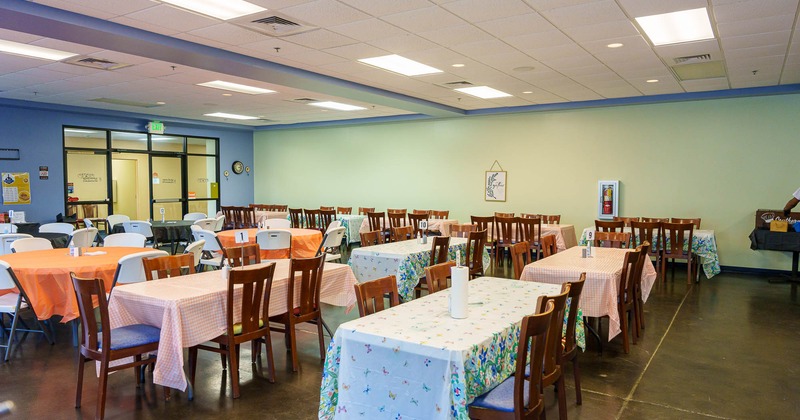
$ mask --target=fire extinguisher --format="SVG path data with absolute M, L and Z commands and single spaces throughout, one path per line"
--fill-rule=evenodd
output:
M 604 190 L 603 195 L 603 207 L 602 214 L 609 215 L 613 214 L 613 195 L 612 197 L 613 192 L 611 187 L 607 186 Z

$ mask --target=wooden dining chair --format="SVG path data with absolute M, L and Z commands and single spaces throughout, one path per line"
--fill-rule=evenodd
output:
M 189 357 L 190 382 L 193 388 L 195 383 L 198 350 L 205 350 L 219 353 L 226 359 L 229 372 L 233 399 L 240 398 L 239 369 L 239 349 L 241 344 L 251 341 L 251 360 L 254 366 L 260 354 L 260 342 L 265 341 L 269 370 L 268 382 L 275 382 L 275 374 L 269 323 L 264 321 L 269 317 L 269 306 L 275 267 L 274 263 L 266 265 L 234 268 L 230 272 L 227 288 L 226 321 L 226 332 L 208 341 L 219 344 L 218 348 L 201 344 L 189 348 Z M 241 304 L 237 307 L 236 302 L 240 300 Z M 237 299 L 237 293 L 241 298 Z
M 367 216 L 370 213 L 375 212 L 375 208 L 359 207 L 358 210 L 358 214 Z
M 467 242 L 465 254 L 465 261 L 464 265 L 469 268 L 470 278 L 473 279 L 483 275 L 485 268 L 483 264 L 483 255 L 487 238 L 487 234 L 486 230 L 481 230 L 479 231 L 473 231 L 469 232 Z
M 236 222 L 237 218 L 236 211 L 236 206 L 221 206 L 220 209 L 224 216 L 224 222 L 223 229 L 227 230 L 236 228 Z M 113 228 L 109 224 L 109 229 Z
M 330 225 L 336 218 L 336 211 L 332 208 L 329 210 L 324 210 L 320 207 L 319 214 L 319 218 L 320 222 L 318 227 L 323 234 L 325 233 Z
M 542 382 L 543 365 L 547 339 L 552 323 L 554 304 L 550 302 L 543 302 L 544 297 L 540 296 L 536 307 L 544 307 L 545 310 L 533 315 L 526 316 L 522 319 L 517 350 L 515 373 L 500 384 L 486 393 L 475 398 L 469 407 L 469 418 L 477 420 L 516 419 L 535 420 L 541 419 L 544 409 L 544 404 Z
M 693 224 L 695 230 L 700 229 L 701 219 L 702 218 L 671 218 L 670 223 L 689 223 Z
M 320 210 L 316 209 L 304 209 L 305 224 L 305 228 L 308 229 L 321 230 L 320 221 Z
M 388 242 L 390 230 L 389 226 L 386 221 L 386 217 L 385 212 L 370 212 L 367 214 L 367 218 L 370 231 L 380 231 L 384 237 L 384 242 Z
M 407 214 L 407 209 L 387 209 L 387 214 Z
M 564 367 L 568 362 L 572 362 L 573 375 L 575 384 L 576 400 L 577 405 L 582 405 L 582 400 L 580 378 L 580 373 L 578 361 L 578 349 L 576 337 L 576 325 L 580 299 L 582 291 L 586 278 L 586 272 L 582 273 L 577 281 L 565 283 L 570 286 L 567 303 L 566 328 L 564 335 L 562 350 L 559 359 L 559 363 L 561 366 L 562 374 L 564 374 Z
M 430 213 L 430 218 L 435 219 L 440 219 L 444 220 L 449 218 L 449 210 L 431 210 Z
M 428 220 L 428 214 L 408 214 L 407 216 L 410 225 L 413 229 L 414 236 L 419 235 L 421 236 L 426 233 L 424 229 L 420 229 L 419 224 L 424 220 Z
M 172 255 L 149 258 L 143 258 L 142 261 L 145 273 L 145 277 L 147 281 L 172 277 L 176 277 L 195 273 L 194 255 L 190 254 L 179 254 L 177 255 Z
M 296 229 L 303 228 L 303 209 L 296 209 L 288 208 L 289 213 L 291 222 L 291 227 Z
M 360 233 L 360 240 L 361 238 L 360 246 L 364 247 L 376 245 L 384 243 L 382 231 L 378 230 L 373 231 Z
M 433 237 L 430 255 L 429 257 L 428 266 L 444 263 L 448 260 L 449 252 L 449 237 Z M 423 291 L 427 291 L 431 293 L 428 289 L 428 284 L 425 277 L 423 276 L 415 287 L 415 294 L 417 298 L 421 297 Z
M 336 212 L 338 213 L 336 214 L 346 215 L 350 215 L 352 212 L 353 207 L 337 207 Z
M 497 212 L 495 212 L 494 215 L 495 218 L 500 217 L 511 218 L 515 217 L 515 213 Z
M 405 213 L 393 212 L 395 213 L 389 213 L 387 214 L 389 222 L 389 227 L 394 228 L 408 225 L 407 220 L 407 214 Z
M 485 245 L 489 247 L 490 255 L 493 259 L 495 256 L 495 251 L 497 240 L 497 230 L 494 216 L 470 216 L 471 224 L 476 226 L 475 230 L 480 231 L 486 231 L 487 235 Z
M 668 223 L 670 222 L 670 218 L 659 218 L 641 217 L 641 221 L 643 222 L 656 223 Z
M 453 260 L 425 267 L 425 279 L 428 292 L 432 294 L 450 287 L 448 280 L 451 279 L 451 268 L 457 265 Z
M 362 317 L 384 310 L 386 307 L 385 300 L 388 296 L 389 307 L 393 307 L 399 305 L 400 303 L 396 277 L 393 275 L 388 276 L 362 283 L 357 283 L 354 285 L 359 311 L 359 316 Z
M 544 353 L 544 361 L 542 369 L 542 390 L 546 389 L 549 385 L 555 385 L 558 399 L 559 417 L 562 420 L 566 420 L 567 416 L 566 393 L 564 381 L 564 374 L 560 363 L 562 351 L 563 326 L 566 301 L 571 289 L 570 284 L 562 284 L 561 294 L 547 297 L 539 301 L 540 304 L 538 312 L 546 312 L 546 301 L 552 301 L 554 306 L 553 313 L 548 331 Z
M 470 232 L 476 230 L 476 226 L 471 224 L 455 224 L 450 226 L 450 237 L 460 237 L 464 238 L 468 237 Z
M 651 246 L 650 242 L 644 241 L 643 243 L 636 247 L 636 251 L 640 252 L 640 257 L 637 262 L 636 271 L 637 273 L 634 277 L 635 282 L 634 287 L 634 293 L 635 301 L 634 301 L 637 332 L 637 338 L 640 334 L 640 331 L 645 329 L 644 314 L 643 310 L 644 304 L 642 285 L 642 276 L 646 259 L 649 259 L 648 252 Z
M 430 217 L 431 211 L 429 210 L 414 209 L 410 214 L 421 215 L 425 215 L 426 217 Z
M 546 235 L 542 237 L 542 252 L 543 258 L 548 257 L 557 253 L 558 251 L 556 240 L 556 235 Z
M 595 220 L 595 230 L 599 232 L 622 232 L 625 226 L 625 222 L 621 221 L 611 221 Z
M 637 281 L 636 276 L 636 267 L 642 252 L 637 250 L 633 250 L 626 253 L 620 278 L 617 290 L 617 307 L 622 335 L 623 345 L 623 349 L 626 355 L 630 352 L 629 343 L 632 337 L 633 344 L 636 344 L 636 332 L 639 328 L 635 312 L 635 285 Z M 638 275 L 641 276 L 641 270 Z
M 516 227 L 518 218 L 514 217 L 495 216 L 496 222 L 497 241 L 495 245 L 495 266 L 499 266 L 499 260 L 503 257 L 505 250 L 510 248 L 515 242 L 516 236 L 514 231 Z
M 317 257 L 291 259 L 289 271 L 289 278 L 287 288 L 287 312 L 269 317 L 270 322 L 281 324 L 283 327 L 272 327 L 272 331 L 283 332 L 285 336 L 285 342 L 292 355 L 292 368 L 295 373 L 299 370 L 299 357 L 297 347 L 297 336 L 296 326 L 302 323 L 309 322 L 317 325 L 320 350 L 320 359 L 324 361 L 325 355 L 324 337 L 322 329 L 324 325 L 330 336 L 333 336 L 325 324 L 321 314 L 320 301 L 320 289 L 324 263 L 324 254 Z M 299 303 L 295 304 L 295 289 L 299 290 Z
M 594 246 L 608 248 L 630 248 L 631 233 L 627 232 L 599 232 L 595 232 Z
M 613 221 L 621 221 L 623 222 L 625 227 L 631 227 L 631 223 L 634 222 L 638 222 L 640 221 L 640 217 L 626 217 L 614 216 Z
M 517 219 L 517 241 L 525 241 L 529 243 L 530 251 L 537 261 L 541 256 L 541 250 L 542 246 L 541 241 L 542 228 L 541 219 L 538 217 L 529 217 L 525 218 L 521 217 Z
M 320 206 L 319 210 L 322 211 L 335 211 L 335 206 Z
M 660 238 L 663 234 L 662 222 L 633 222 L 631 227 L 632 229 L 632 246 L 635 247 L 639 246 L 645 242 L 647 242 L 652 245 L 648 249 L 648 256 L 655 258 L 655 266 L 657 274 L 660 275 L 660 265 L 662 262 L 660 246 L 661 242 Z
M 133 367 L 137 383 L 143 382 L 140 367 L 155 362 L 153 357 L 143 359 L 141 356 L 158 351 L 160 329 L 149 325 L 141 324 L 134 324 L 112 329 L 108 312 L 108 303 L 106 299 L 106 291 L 103 280 L 98 278 L 79 278 L 72 271 L 70 275 L 80 314 L 81 332 L 79 345 L 77 387 L 75 408 L 80 408 L 82 398 L 83 378 L 86 362 L 91 361 L 98 362 L 98 377 L 96 419 L 103 419 L 105 407 L 109 373 Z M 121 361 L 117 365 L 110 365 L 114 361 Z M 100 324 L 103 333 L 97 328 Z
M 239 246 L 228 247 L 223 249 L 223 256 L 228 260 L 230 267 L 238 267 L 252 265 L 261 263 L 261 254 L 260 246 L 257 244 L 246 244 Z
M 398 242 L 407 240 L 414 239 L 414 229 L 409 224 L 405 226 L 393 227 L 391 229 L 391 242 Z
M 561 219 L 561 215 L 543 215 L 545 214 L 541 215 L 542 223 L 545 224 L 560 224 Z
M 510 246 L 510 250 L 513 270 L 514 270 L 514 279 L 520 279 L 524 268 L 530 261 L 530 251 L 528 241 L 521 241 L 523 242 L 518 242 Z
M 691 284 L 694 274 L 695 265 L 694 262 L 693 243 L 694 223 L 662 223 L 663 234 L 661 238 L 662 259 L 661 270 L 662 279 L 666 280 L 665 273 L 667 262 L 672 259 L 673 265 L 672 273 L 674 278 L 674 263 L 675 259 L 685 259 L 687 262 L 687 284 Z
M 255 209 L 250 207 L 241 207 L 239 211 L 240 211 L 240 228 L 245 229 L 256 228 L 258 227 L 258 223 L 255 212 Z

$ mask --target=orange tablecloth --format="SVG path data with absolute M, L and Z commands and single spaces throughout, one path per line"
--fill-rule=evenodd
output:
M 101 255 L 85 255 L 72 258 L 66 248 L 1 255 L 0 260 L 6 261 L 10 265 L 29 297 L 39 319 L 48 319 L 55 315 L 61 315 L 64 323 L 79 317 L 77 302 L 69 273 L 74 271 L 78 277 L 93 278 L 102 278 L 108 291 L 112 284 L 118 261 L 121 257 L 146 250 L 146 248 L 120 247 L 111 247 L 107 248 L 84 248 L 84 252 L 106 252 Z
M 322 240 L 322 234 L 319 230 L 290 228 L 285 230 L 291 231 L 292 237 L 292 258 L 310 258 L 315 256 L 320 244 Z M 238 245 L 235 240 L 235 233 L 241 230 L 227 230 L 218 233 L 218 237 L 223 247 L 235 247 Z M 273 259 L 288 258 L 287 251 L 272 251 L 262 250 L 261 255 L 262 259 Z M 259 229 L 246 229 L 248 233 L 248 243 L 252 244 L 256 243 L 256 234 Z

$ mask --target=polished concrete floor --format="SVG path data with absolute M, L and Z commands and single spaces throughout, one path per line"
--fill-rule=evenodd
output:
M 576 406 L 571 367 L 567 368 L 568 416 L 576 419 L 800 419 L 800 305 L 790 300 L 789 285 L 768 283 L 766 278 L 751 275 L 723 274 L 689 287 L 680 271 L 671 279 L 657 284 L 645 306 L 646 330 L 637 345 L 632 345 L 630 354 L 623 354 L 620 337 L 603 344 L 602 355 L 598 351 L 597 342 L 590 340 L 589 350 L 579 355 L 584 404 Z M 136 389 L 132 370 L 113 374 L 109 382 L 106 415 L 108 419 L 225 418 L 307 419 L 317 417 L 321 368 L 314 326 L 300 334 L 301 373 L 292 373 L 281 334 L 273 335 L 278 381 L 272 385 L 265 380 L 259 365 L 251 368 L 249 349 L 242 351 L 241 398 L 233 401 L 218 358 L 215 354 L 201 354 L 195 400 L 189 401 L 184 393 L 173 392 L 171 401 L 164 401 L 161 387 L 150 384 Z M 83 406 L 75 410 L 76 349 L 71 346 L 70 329 L 60 324 L 57 328 L 57 342 L 53 347 L 37 335 L 28 336 L 9 363 L 0 364 L 0 401 L 12 399 L 19 408 L 13 417 L 31 419 L 69 419 L 92 418 L 95 413 L 97 381 L 89 366 L 85 380 Z M 324 314 L 331 328 L 357 316 L 357 310 L 347 315 L 341 308 L 325 306 Z M 553 419 L 559 415 L 553 389 L 546 391 L 547 417 Z M 494 275 L 504 276 L 510 270 L 501 267 Z

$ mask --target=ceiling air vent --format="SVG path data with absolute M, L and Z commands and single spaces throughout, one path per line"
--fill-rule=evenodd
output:
M 115 70 L 131 66 L 131 64 L 119 63 L 105 59 L 86 56 L 77 56 L 63 61 L 64 63 L 102 70 Z
M 311 98 L 298 98 L 289 100 L 291 102 L 307 104 L 310 103 L 320 102 L 320 100 Z
M 280 37 L 297 34 L 313 30 L 318 28 L 309 24 L 286 16 L 270 12 L 257 15 L 250 15 L 228 21 L 247 29 L 256 31 L 274 37 Z
M 473 84 L 467 81 L 462 80 L 460 81 L 456 81 L 439 84 L 437 85 L 448 89 L 453 89 L 469 87 L 474 86 Z
M 702 54 L 696 55 L 680 57 L 673 58 L 676 65 L 683 64 L 692 64 L 697 63 L 710 62 L 712 58 L 710 54 Z

